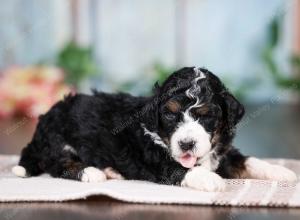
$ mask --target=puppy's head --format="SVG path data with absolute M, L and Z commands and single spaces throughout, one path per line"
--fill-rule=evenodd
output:
M 166 80 L 162 86 L 156 86 L 155 91 L 156 103 L 156 107 L 149 122 L 150 130 L 145 129 L 153 138 L 155 142 L 166 148 L 167 148 L 171 156 L 183 166 L 189 168 L 194 166 L 206 155 L 214 149 L 217 145 L 222 148 L 226 147 L 233 139 L 235 127 L 242 117 L 244 113 L 244 108 L 228 91 L 217 77 L 209 71 L 199 68 L 184 68 L 175 72 Z

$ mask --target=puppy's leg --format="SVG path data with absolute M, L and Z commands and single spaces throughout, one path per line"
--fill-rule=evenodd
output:
M 245 163 L 247 159 L 247 157 L 241 154 L 237 149 L 233 148 L 232 148 L 221 159 L 217 169 L 216 172 L 217 173 L 224 178 L 231 179 L 238 178 L 242 178 L 242 176 L 245 171 Z
M 202 166 L 198 166 L 191 169 L 185 168 L 178 164 L 177 165 L 171 164 L 168 165 L 164 164 L 163 166 L 164 168 L 161 176 L 163 177 L 160 183 L 164 184 L 173 185 L 178 185 L 204 191 L 208 191 L 212 192 L 217 191 L 223 191 L 225 188 L 225 183 L 223 179 L 219 175 L 215 173 L 210 171 L 208 167 Z
M 39 166 L 40 160 L 40 156 L 35 149 L 35 147 L 34 143 L 30 143 L 27 147 L 25 147 L 22 151 L 21 157 L 18 165 L 13 167 L 12 170 L 12 171 L 16 176 L 25 178 L 23 177 L 37 176 L 43 173 L 43 172 Z
M 198 190 L 210 192 L 223 191 L 225 190 L 225 183 L 221 176 L 215 173 L 210 171 L 207 168 L 200 166 L 191 169 L 187 172 L 184 178 L 181 183 L 182 186 L 193 188 Z
M 297 180 L 297 178 L 296 174 L 292 171 L 282 166 L 278 165 L 274 165 L 259 159 L 253 157 L 249 157 L 245 162 L 245 170 L 242 174 L 242 177 L 245 178 L 259 179 L 268 180 L 284 181 L 293 182 Z
M 277 165 L 273 165 L 269 163 L 259 159 L 252 157 L 247 157 L 243 155 L 237 150 L 233 148 L 226 155 L 221 161 L 220 165 L 216 172 L 220 174 L 223 178 L 242 178 L 255 179 L 270 180 L 287 181 L 292 182 L 297 180 L 296 174 L 290 170 L 282 166 Z
M 79 176 L 81 181 L 84 182 L 101 182 L 106 181 L 107 178 L 105 173 L 101 170 L 95 167 L 86 167 L 80 172 L 80 176 Z
M 58 177 L 68 179 L 78 180 L 84 182 L 102 182 L 106 180 L 106 176 L 104 172 L 96 167 L 88 166 L 82 163 L 78 158 L 65 156 L 65 157 L 60 158 L 54 165 L 47 169 L 47 171 L 50 175 L 54 177 Z
M 114 179 L 123 180 L 124 178 L 121 174 L 111 167 L 108 167 L 103 170 L 105 174 L 107 179 Z

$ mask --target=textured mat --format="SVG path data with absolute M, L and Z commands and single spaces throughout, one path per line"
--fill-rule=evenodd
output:
M 52 178 L 47 175 L 43 175 L 39 177 L 27 178 L 24 179 L 13 176 L 10 171 L 12 166 L 16 164 L 18 160 L 18 156 L 0 156 L 0 202 L 43 201 L 65 201 L 88 198 L 88 196 L 105 195 L 122 201 L 138 203 L 151 203 L 158 204 L 162 203 L 173 204 L 221 205 L 244 206 L 255 206 L 300 207 L 300 182 L 292 184 L 274 181 L 252 180 L 227 180 L 227 187 L 225 192 L 219 193 L 215 193 L 203 192 L 181 187 L 161 185 L 140 181 L 112 180 L 101 183 L 84 183 L 75 181 Z M 270 159 L 269 161 L 275 164 L 280 164 L 294 170 L 299 177 L 300 171 L 300 161 L 294 160 L 279 159 L 275 160 Z

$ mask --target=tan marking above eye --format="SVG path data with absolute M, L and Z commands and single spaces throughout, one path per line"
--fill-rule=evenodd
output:
M 203 115 L 204 115 L 208 113 L 210 109 L 209 110 L 209 106 L 203 106 L 198 108 L 194 111 L 198 114 Z
M 181 106 L 178 102 L 174 101 L 168 101 L 166 105 L 166 106 L 171 112 L 176 113 L 180 111 L 181 107 Z

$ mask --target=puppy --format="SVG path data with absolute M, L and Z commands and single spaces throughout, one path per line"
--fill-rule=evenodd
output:
M 135 180 L 144 180 L 162 184 L 169 184 L 183 186 L 205 191 L 222 191 L 225 187 L 224 178 L 246 178 L 285 181 L 294 181 L 298 178 L 292 171 L 277 165 L 272 165 L 256 158 L 244 156 L 231 145 L 235 132 L 236 125 L 244 115 L 244 106 L 228 91 L 217 77 L 206 69 L 185 67 L 175 72 L 160 86 L 155 84 L 154 95 L 150 97 L 135 97 L 128 94 L 110 94 L 94 91 L 92 96 L 80 94 L 74 96 L 70 95 L 53 106 L 49 112 L 41 116 L 34 135 L 32 141 L 23 149 L 19 165 L 13 168 L 13 173 L 21 177 L 37 176 L 43 173 L 48 173 L 54 177 L 70 179 L 86 182 L 102 182 L 109 178 Z

